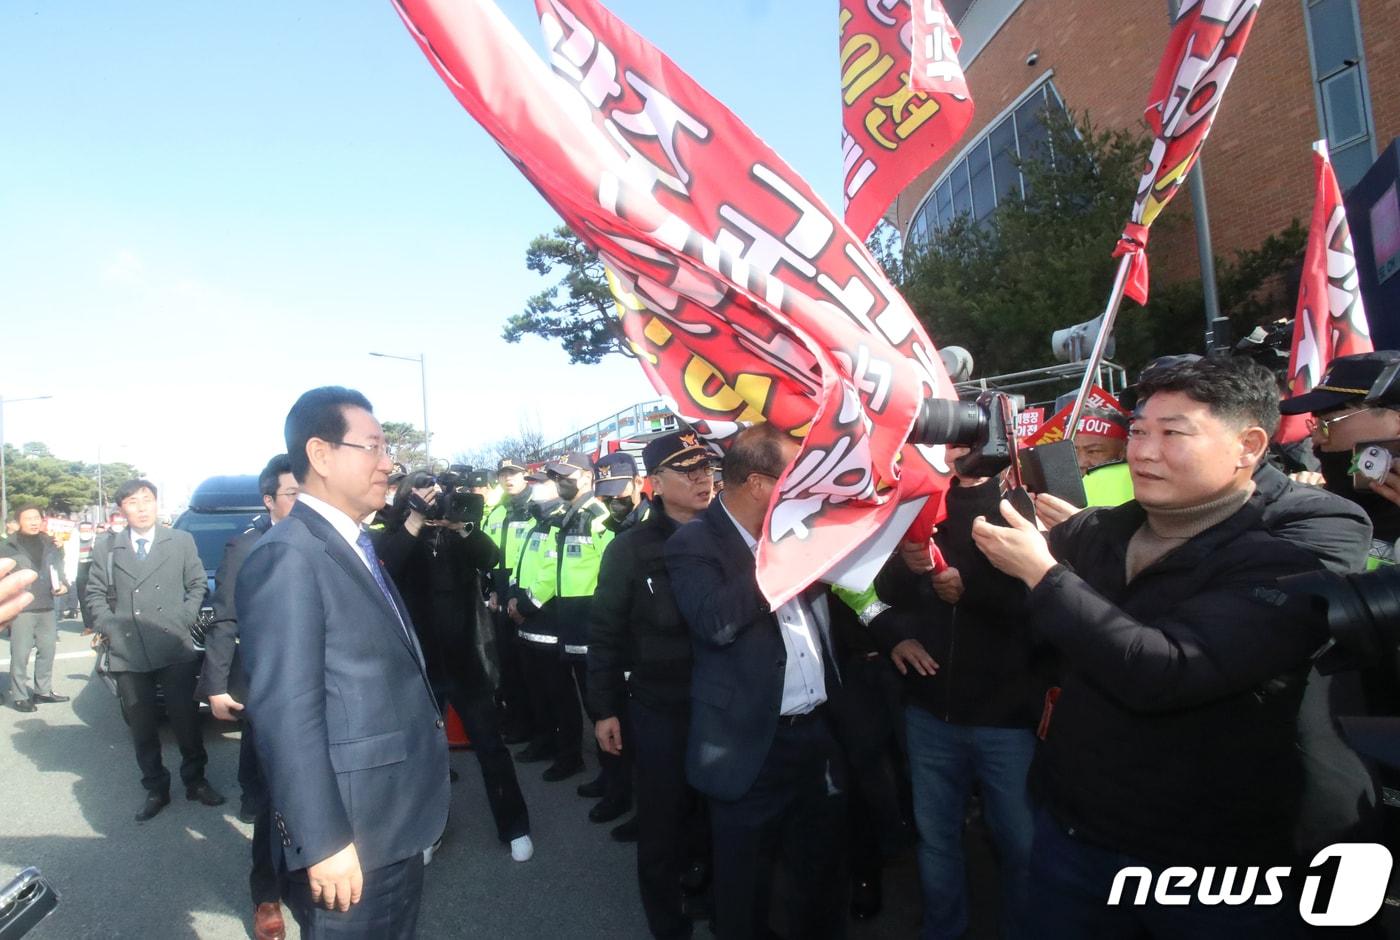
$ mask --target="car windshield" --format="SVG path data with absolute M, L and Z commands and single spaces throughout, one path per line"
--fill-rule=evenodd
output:
M 195 541 L 200 558 L 207 572 L 215 572 L 222 560 L 227 543 L 233 538 L 247 530 L 259 513 L 250 511 L 211 513 L 188 511 L 179 517 L 174 527 L 190 533 Z

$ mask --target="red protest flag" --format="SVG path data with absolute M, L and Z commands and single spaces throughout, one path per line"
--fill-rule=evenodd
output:
M 1145 251 L 1150 228 L 1160 212 L 1175 195 L 1197 161 L 1255 19 L 1261 0 L 1182 0 L 1149 96 L 1145 117 L 1156 136 L 1139 187 L 1132 216 L 1115 248 L 1114 257 L 1130 256 L 1131 262 L 1124 294 L 1140 304 L 1146 304 L 1148 295 L 1148 264 Z
M 781 603 L 909 516 L 947 487 L 941 449 L 904 446 L 924 397 L 953 394 L 931 342 L 868 254 L 802 181 L 730 114 L 669 61 L 591 0 L 541 1 L 541 22 L 557 77 L 550 75 L 493 5 L 485 0 L 395 0 L 403 20 L 451 91 L 585 243 L 600 253 L 619 301 L 624 328 L 654 384 L 673 399 L 678 413 L 718 440 L 742 421 L 769 420 L 801 440 L 801 452 L 778 486 L 759 548 L 759 582 L 772 602 Z
M 957 56 L 962 40 L 939 0 L 840 0 L 840 59 L 843 117 L 842 149 L 845 222 L 860 239 L 867 237 L 898 193 L 913 179 L 943 156 L 964 133 L 973 116 L 973 104 Z
M 1290 398 L 1313 390 L 1335 357 L 1374 351 L 1361 295 L 1354 251 L 1341 192 L 1329 159 L 1325 139 L 1314 143 L 1315 197 L 1297 304 L 1288 370 Z M 1275 439 L 1289 444 L 1308 437 L 1304 414 L 1284 417 Z

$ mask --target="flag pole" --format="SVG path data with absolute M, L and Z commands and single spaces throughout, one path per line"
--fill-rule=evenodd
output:
M 1214 333 L 1217 322 L 1221 318 L 1216 272 L 1202 164 L 1198 153 L 1196 162 L 1188 175 L 1187 184 L 1193 208 L 1193 218 L 1200 265 L 1205 323 L 1204 339 L 1205 354 L 1212 355 L 1216 341 Z M 1179 13 L 1180 0 L 1168 0 L 1169 20 L 1174 27 Z
M 1074 405 L 1066 421 L 1065 440 L 1072 440 L 1075 435 L 1077 424 L 1103 360 L 1108 342 L 1122 301 L 1133 257 L 1132 253 L 1125 253 L 1120 259 L 1120 263 L 1109 299 L 1101 318 L 1101 322 Z

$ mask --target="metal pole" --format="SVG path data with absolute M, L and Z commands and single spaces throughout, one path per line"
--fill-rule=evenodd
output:
M 1072 440 L 1075 435 L 1076 427 L 1091 388 L 1098 374 L 1111 333 L 1122 301 L 1132 259 L 1131 254 L 1125 254 L 1120 260 L 1120 265 L 1116 275 L 1111 294 L 1102 317 L 1100 329 L 1097 336 L 1073 407 L 1066 424 L 1065 439 Z
M 107 517 L 106 509 L 101 447 L 99 442 L 97 454 L 98 458 L 97 467 L 97 480 L 99 491 L 99 501 L 100 521 L 104 523 Z
M 430 448 L 430 437 L 428 420 L 425 354 L 421 352 L 418 358 L 420 366 L 422 401 L 423 425 L 425 460 L 431 465 Z
M 1214 321 L 1221 316 L 1206 195 L 1203 174 L 1203 166 L 1199 157 L 1188 176 L 1187 182 L 1192 202 L 1197 246 L 1199 256 L 1204 306 L 1205 327 L 1204 336 L 1206 355 L 1211 352 L 1214 339 Z M 1179 0 L 1167 0 L 1172 24 L 1174 25 L 1179 11 Z
M 8 508 L 5 457 L 4 420 L 4 398 L 0 395 L 0 518 L 7 522 L 9 518 Z

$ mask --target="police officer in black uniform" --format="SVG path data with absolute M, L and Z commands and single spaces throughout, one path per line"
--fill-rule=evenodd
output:
M 690 937 L 691 925 L 684 912 L 681 878 L 694 851 L 694 815 L 698 806 L 685 781 L 685 753 L 689 717 L 691 638 L 672 597 L 663 549 L 670 535 L 708 506 L 714 493 L 709 453 L 693 432 L 676 432 L 649 442 L 642 457 L 653 486 L 652 508 L 648 518 L 615 537 L 604 553 L 595 595 L 588 658 L 588 699 L 600 748 L 613 755 L 630 753 L 636 769 L 637 816 L 639 825 L 638 876 L 643 903 L 653 937 Z

